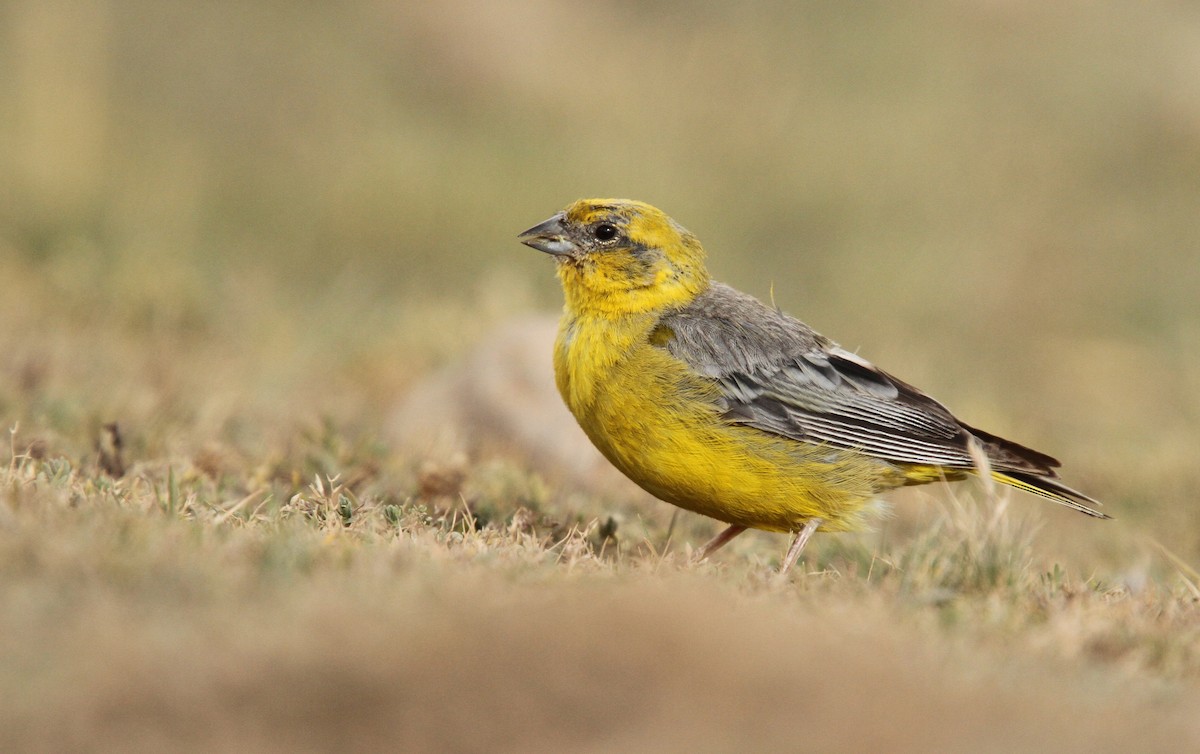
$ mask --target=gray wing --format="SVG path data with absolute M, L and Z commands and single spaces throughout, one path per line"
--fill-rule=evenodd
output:
M 957 420 L 942 404 L 811 330 L 808 326 L 727 286 L 715 284 L 686 309 L 663 318 L 659 326 L 669 328 L 669 337 L 662 339 L 670 353 L 720 385 L 724 413 L 730 420 L 786 437 L 854 449 L 892 462 L 963 468 L 975 466 L 968 448 L 972 435 L 978 438 L 995 469 L 1050 475 L 1059 464 L 1054 458 L 970 427 Z

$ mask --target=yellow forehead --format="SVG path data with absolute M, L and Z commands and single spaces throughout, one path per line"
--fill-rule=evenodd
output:
M 668 222 L 669 218 L 660 210 L 646 203 L 634 200 L 594 198 L 595 199 L 581 199 L 568 206 L 565 210 L 566 219 L 572 223 L 589 224 L 603 220 L 623 220 L 627 223 L 640 219 L 651 221 Z

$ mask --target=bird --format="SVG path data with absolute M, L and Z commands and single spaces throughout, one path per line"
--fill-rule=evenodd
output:
M 788 573 L 813 533 L 862 529 L 878 495 L 893 488 L 983 475 L 1097 518 L 1112 518 L 1096 509 L 1101 503 L 1059 481 L 1056 458 L 965 424 L 939 402 L 783 312 L 710 277 L 699 238 L 656 207 L 628 199 L 581 199 L 517 236 L 521 243 L 552 256 L 565 298 L 553 352 L 555 382 L 562 399 L 593 444 L 621 472 L 658 499 L 722 522 L 728 526 L 697 551 L 701 561 L 750 528 L 791 534 L 791 541 L 778 571 Z

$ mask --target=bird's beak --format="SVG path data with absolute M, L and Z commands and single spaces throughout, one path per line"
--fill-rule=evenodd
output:
M 563 225 L 564 214 L 560 212 L 543 222 L 521 233 L 517 238 L 526 245 L 543 252 L 557 256 L 568 256 L 575 252 L 578 247 L 566 237 L 566 230 Z

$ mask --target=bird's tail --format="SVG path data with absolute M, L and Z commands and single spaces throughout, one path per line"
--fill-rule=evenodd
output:
M 992 478 L 1002 484 L 1014 487 L 1050 500 L 1067 507 L 1097 518 L 1108 519 L 1113 518 L 1096 509 L 1101 503 L 1063 484 L 1055 478 L 1016 471 L 997 471 L 993 469 L 991 473 Z

